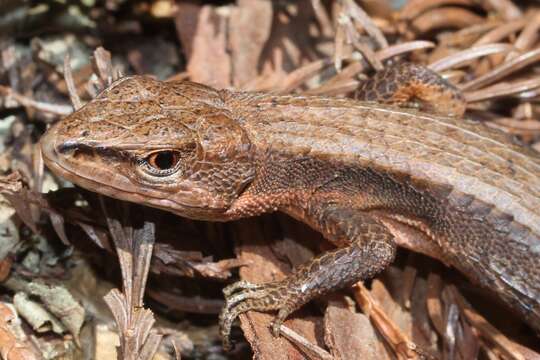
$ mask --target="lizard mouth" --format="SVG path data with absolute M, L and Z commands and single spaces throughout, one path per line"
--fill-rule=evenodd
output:
M 136 184 L 103 157 L 97 155 L 96 146 L 86 142 L 72 139 L 62 140 L 58 130 L 61 122 L 52 126 L 42 137 L 40 141 L 41 152 L 46 166 L 56 175 L 88 190 L 114 198 L 162 209 L 184 217 L 199 220 L 219 220 L 218 214 L 222 214 L 227 209 L 216 203 L 209 207 L 207 203 L 212 203 L 203 193 L 199 193 L 192 188 L 179 186 L 173 194 Z

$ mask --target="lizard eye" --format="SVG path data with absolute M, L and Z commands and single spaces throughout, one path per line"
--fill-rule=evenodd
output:
M 157 169 L 162 171 L 164 170 L 168 170 L 175 167 L 175 166 L 178 161 L 178 154 L 172 151 L 164 151 L 155 153 L 148 156 L 148 163 L 153 167 Z
M 180 161 L 181 157 L 178 151 L 166 150 L 152 153 L 142 160 L 141 159 L 140 164 L 145 171 L 152 175 L 157 176 L 166 176 L 170 175 L 178 170 L 180 166 Z

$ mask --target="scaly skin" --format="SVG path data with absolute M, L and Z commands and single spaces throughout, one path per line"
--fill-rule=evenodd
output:
M 412 63 L 404 62 L 395 65 L 386 67 L 370 78 L 360 84 L 355 93 L 355 98 L 365 101 L 372 101 L 380 103 L 396 105 L 403 107 L 417 107 L 421 105 L 423 110 L 433 114 L 460 117 L 465 113 L 466 103 L 460 91 L 428 68 Z M 420 105 L 415 101 L 420 100 Z
M 284 281 L 258 285 L 241 282 L 226 289 L 227 303 L 221 316 L 222 333 L 226 348 L 231 324 L 237 315 L 248 310 L 278 310 L 274 333 L 289 313 L 316 296 L 370 277 L 385 268 L 393 260 L 396 244 L 427 254 L 457 268 L 474 281 L 492 290 L 536 330 L 540 330 L 540 160 L 537 154 L 512 144 L 505 135 L 469 121 L 442 117 L 388 106 L 337 98 L 286 96 L 221 91 L 190 82 L 160 82 L 140 75 L 119 80 L 84 107 L 52 127 L 40 141 L 45 162 L 53 172 L 87 189 L 117 198 L 164 209 L 185 217 L 213 221 L 226 221 L 278 210 L 291 215 L 318 230 L 338 247 L 295 270 Z

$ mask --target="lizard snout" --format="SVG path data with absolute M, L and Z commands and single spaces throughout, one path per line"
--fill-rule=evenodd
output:
M 58 124 L 55 124 L 49 128 L 45 134 L 41 137 L 40 142 L 41 151 L 44 158 L 46 162 L 50 161 L 54 161 L 58 158 L 57 153 L 56 145 L 58 138 L 57 134 Z

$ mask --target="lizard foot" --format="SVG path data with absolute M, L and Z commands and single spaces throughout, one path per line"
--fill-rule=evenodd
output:
M 334 207 L 324 206 L 321 218 L 328 218 L 337 212 L 340 216 L 339 225 L 343 224 L 346 220 L 352 222 L 355 226 L 348 226 L 344 236 L 353 239 L 348 246 L 328 251 L 295 268 L 288 277 L 282 280 L 261 284 L 253 284 L 246 281 L 240 281 L 229 286 L 224 289 L 226 303 L 220 315 L 220 332 L 225 350 L 231 350 L 231 344 L 229 339 L 232 323 L 241 314 L 250 310 L 261 311 L 277 310 L 278 314 L 274 319 L 271 330 L 274 336 L 279 336 L 281 325 L 289 314 L 311 300 L 333 290 L 349 286 L 360 280 L 371 277 L 383 269 L 393 260 L 395 252 L 395 245 L 392 236 L 384 226 L 364 214 L 351 214 L 349 209 L 338 209 Z
M 278 314 L 274 320 L 272 326 L 272 334 L 277 337 L 282 323 L 290 313 L 296 309 L 303 302 L 299 296 L 287 286 L 287 281 L 279 281 L 263 284 L 253 284 L 246 281 L 239 281 L 230 285 L 223 290 L 226 298 L 226 303 L 220 315 L 220 333 L 222 337 L 224 350 L 228 351 L 232 349 L 232 344 L 229 338 L 232 324 L 239 315 L 250 310 L 262 311 L 279 310 Z

